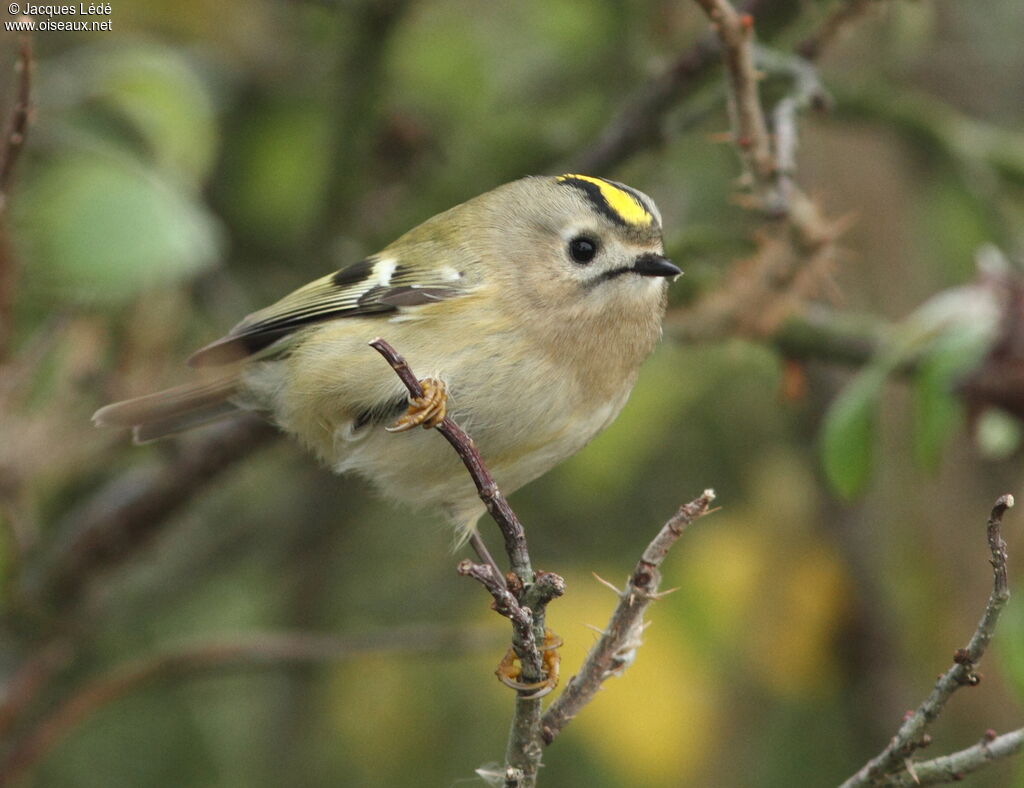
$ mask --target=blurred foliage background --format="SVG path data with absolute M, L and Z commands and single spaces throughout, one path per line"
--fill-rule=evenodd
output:
M 0 666 L 11 679 L 62 632 L 58 657 L 3 743 L 9 747 L 92 678 L 175 645 L 292 630 L 372 637 L 410 626 L 483 630 L 478 639 L 411 653 L 385 646 L 347 658 L 171 678 L 110 701 L 69 729 L 24 778 L 36 786 L 381 786 L 473 784 L 475 767 L 501 759 L 512 698 L 491 676 L 507 631 L 480 590 L 455 574 L 450 534 L 436 516 L 390 509 L 357 481 L 333 478 L 288 441 L 274 441 L 223 471 L 72 598 L 36 598 L 41 578 L 86 521 L 204 440 L 203 433 L 136 449 L 125 435 L 93 430 L 88 417 L 98 405 L 181 381 L 183 357 L 256 309 L 312 278 L 360 258 L 441 209 L 523 174 L 562 171 L 646 83 L 707 32 L 696 4 L 665 0 L 350 0 L 220 3 L 119 0 L 112 5 L 113 33 L 37 33 L 34 122 L 7 218 L 19 271 L 0 380 L 0 578 L 4 592 Z M 979 277 L 976 262 L 1021 254 L 1024 201 L 1024 19 L 1015 0 L 877 2 L 819 58 L 835 108 L 802 121 L 798 179 L 832 217 L 846 222 L 841 263 L 815 300 L 832 324 L 862 326 L 880 350 L 857 359 L 795 356 L 768 335 L 683 343 L 668 331 L 620 419 L 586 450 L 511 499 L 528 528 L 535 564 L 566 576 L 570 592 L 550 609 L 550 625 L 564 637 L 563 672 L 572 674 L 615 601 L 590 572 L 618 583 L 676 505 L 713 486 L 724 509 L 689 532 L 666 564 L 666 583 L 680 590 L 657 605 L 635 666 L 612 681 L 546 754 L 543 786 L 805 786 L 836 784 L 882 747 L 973 629 L 991 585 L 983 524 L 997 494 L 1020 491 L 1020 411 L 967 395 L 963 382 L 990 358 L 1013 272 Z M 735 203 L 737 155 L 714 135 L 728 128 L 720 71 L 711 71 L 663 120 L 665 140 L 599 173 L 644 189 L 662 208 L 669 254 L 688 274 L 672 291 L 677 315 L 722 284 L 733 261 L 755 253 L 758 217 Z M 1013 601 L 984 665 L 985 682 L 958 695 L 934 730 L 935 749 L 947 752 L 1021 724 L 1024 689 L 1024 605 Z M 837 2 L 764 0 L 756 17 L 762 42 L 786 50 L 815 28 Z M 973 778 L 976 785 L 1024 785 L 1021 767 L 1009 761 Z M 17 37 L 4 33 L 2 52 L 4 107 L 12 103 Z M 1024 543 L 1014 512 L 1007 516 L 1014 587 Z

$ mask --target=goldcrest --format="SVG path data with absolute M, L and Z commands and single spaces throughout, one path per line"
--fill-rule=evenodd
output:
M 618 182 L 572 173 L 555 177 L 528 177 L 503 185 L 425 221 L 377 254 L 317 280 L 244 319 L 224 337 L 196 352 L 188 361 L 204 373 L 198 382 L 104 407 L 93 416 L 97 425 L 131 427 L 140 443 L 249 410 L 261 413 L 299 440 L 338 473 L 353 471 L 366 477 L 390 497 L 415 504 L 439 507 L 467 535 L 484 511 L 472 481 L 447 442 L 421 429 L 398 437 L 387 430 L 409 407 L 408 392 L 390 367 L 367 343 L 379 335 L 405 356 L 416 375 L 433 379 L 424 413 L 406 415 L 403 426 L 425 420 L 428 427 L 447 411 L 473 438 L 502 491 L 511 493 L 578 451 L 615 419 L 633 388 L 641 365 L 660 337 L 668 280 L 682 272 L 664 257 L 660 214 L 649 197 Z

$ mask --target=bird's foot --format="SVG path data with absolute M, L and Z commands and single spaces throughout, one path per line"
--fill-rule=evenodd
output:
M 385 428 L 390 432 L 404 432 L 422 424 L 424 429 L 431 429 L 439 425 L 446 418 L 447 400 L 447 393 L 445 384 L 440 380 L 432 378 L 425 378 L 419 382 L 423 390 L 423 396 L 411 398 L 407 412 L 393 424 Z
M 499 680 L 507 686 L 520 692 L 529 693 L 526 697 L 533 699 L 543 697 L 549 693 L 557 686 L 559 679 L 560 656 L 557 650 L 563 643 L 562 638 L 550 630 L 546 628 L 544 642 L 540 649 L 542 653 L 543 667 L 546 678 L 542 681 L 526 683 L 519 681 L 522 669 L 519 659 L 512 648 L 509 648 L 495 672 Z

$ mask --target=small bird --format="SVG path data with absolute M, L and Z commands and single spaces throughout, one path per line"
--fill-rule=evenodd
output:
M 421 432 L 397 438 L 391 430 L 435 426 L 448 414 L 471 435 L 502 491 L 512 493 L 581 449 L 616 418 L 633 388 L 640 367 L 660 337 L 669 279 L 683 273 L 664 256 L 660 213 L 649 197 L 620 183 L 588 175 L 529 176 L 494 189 L 423 222 L 378 253 L 310 283 L 244 319 L 225 336 L 193 354 L 188 363 L 204 373 L 199 381 L 104 407 L 92 417 L 96 425 L 132 427 L 136 442 L 145 442 L 245 411 L 258 411 L 295 437 L 337 473 L 355 472 L 371 480 L 388 498 L 441 509 L 465 538 L 485 510 L 461 462 L 445 441 Z M 395 347 L 424 379 L 425 398 L 412 404 L 401 381 L 368 343 L 379 335 Z

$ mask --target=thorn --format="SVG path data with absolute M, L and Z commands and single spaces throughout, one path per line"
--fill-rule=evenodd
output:
M 906 770 L 913 780 L 915 784 L 920 785 L 921 783 L 920 779 L 917 774 L 911 759 L 907 758 L 904 762 L 904 765 Z
M 593 577 L 600 583 L 613 591 L 617 595 L 621 597 L 623 595 L 623 591 L 618 588 L 608 581 L 599 576 L 596 572 L 592 572 Z

